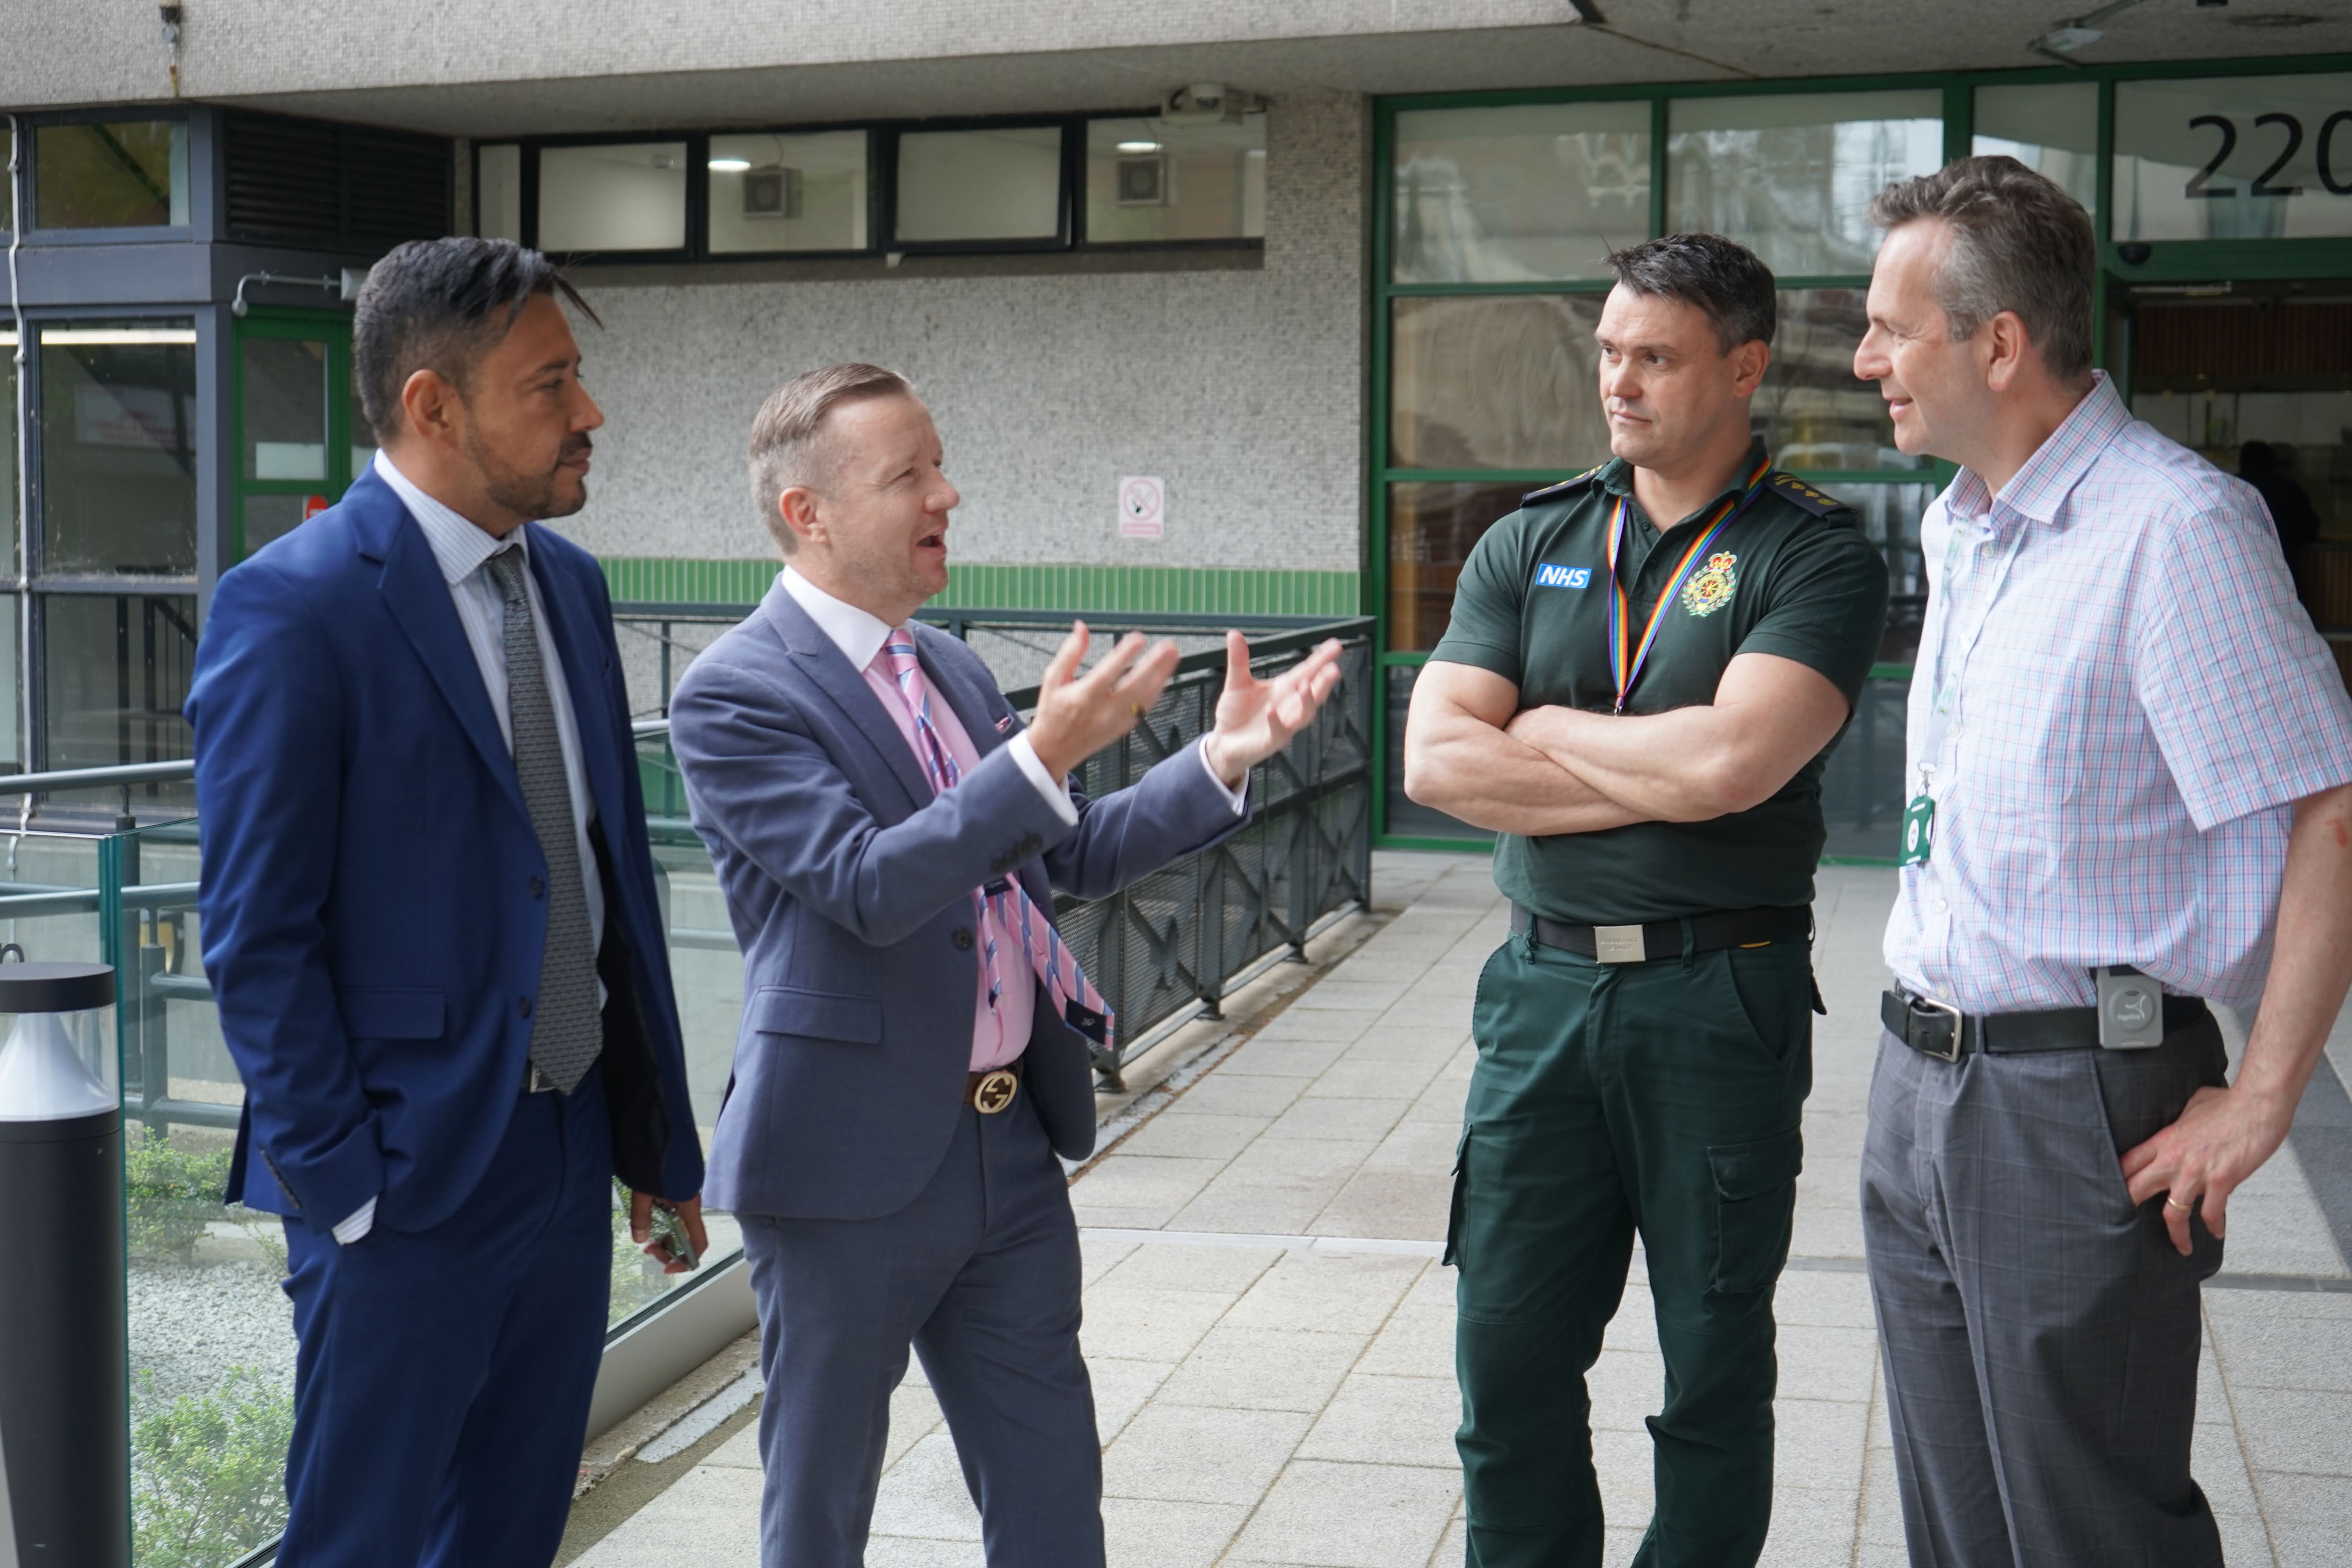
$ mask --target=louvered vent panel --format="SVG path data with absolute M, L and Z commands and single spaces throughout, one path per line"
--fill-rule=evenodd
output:
M 351 225 L 354 238 L 366 243 L 388 245 L 409 239 L 439 237 L 450 233 L 453 199 L 452 144 L 439 140 L 354 127 L 347 131 Z
M 226 117 L 226 217 L 230 235 L 241 239 L 311 239 L 333 242 L 340 235 L 338 126 L 313 121 L 234 114 Z

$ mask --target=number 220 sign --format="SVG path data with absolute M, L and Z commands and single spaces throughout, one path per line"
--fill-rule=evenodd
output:
M 2122 82 L 2116 89 L 2114 203 L 2111 237 L 2116 241 L 2276 238 L 2352 236 L 2352 72 Z

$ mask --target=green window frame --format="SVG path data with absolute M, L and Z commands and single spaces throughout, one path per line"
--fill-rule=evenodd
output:
M 2103 297 L 2118 287 L 2236 279 L 2352 277 L 2352 239 L 2182 240 L 2119 246 L 2110 238 L 2116 86 L 2121 80 L 2322 73 L 2352 69 L 2352 55 L 2199 62 L 2120 63 L 2006 70 L 1790 79 L 1767 81 L 1675 82 L 1394 96 L 1376 100 L 1372 153 L 1370 381 L 1364 506 L 1369 527 L 1363 610 L 1376 618 L 1376 667 L 1382 687 L 1374 702 L 1373 842 L 1383 848 L 1476 849 L 1483 840 L 1391 832 L 1390 671 L 1424 665 L 1426 651 L 1396 648 L 1391 616 L 1391 486 L 1401 482 L 1514 484 L 1531 489 L 1571 476 L 1573 468 L 1400 468 L 1393 460 L 1391 426 L 1396 301 L 1412 298 L 1606 294 L 1608 279 L 1489 283 L 1399 283 L 1393 280 L 1396 186 L 1393 165 L 1398 114 L 1418 110 L 1640 100 L 1649 104 L 1649 235 L 1664 233 L 1667 212 L 1668 106 L 1672 100 L 1926 89 L 1941 91 L 1944 159 L 1968 155 L 1974 137 L 1974 90 L 1980 86 L 2095 82 L 2098 89 L 2095 209 Z M 1930 469 L 1803 470 L 1806 479 L 1835 490 L 1866 485 L 1948 483 L 1950 466 L 1937 462 Z M 2116 333 L 2116 311 L 2102 309 L 2095 322 L 2096 358 L 2128 387 L 2129 333 Z M 1783 290 L 1867 288 L 1867 274 L 1781 276 Z M 1871 671 L 1874 680 L 1909 680 L 1911 665 L 1882 663 Z
M 352 437 L 357 433 L 371 448 L 374 438 L 367 432 L 353 387 L 351 315 L 340 311 L 254 307 L 236 326 L 230 358 L 230 444 L 220 459 L 229 466 L 234 509 L 228 534 L 232 551 L 225 566 L 244 561 L 259 544 L 248 544 L 247 534 L 247 502 L 251 497 L 320 498 L 328 506 L 339 501 L 356 476 Z M 324 477 L 264 479 L 248 474 L 246 464 L 247 435 L 246 343 L 257 339 L 325 344 Z

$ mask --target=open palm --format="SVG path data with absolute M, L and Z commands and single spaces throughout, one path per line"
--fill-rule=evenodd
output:
M 1207 761 L 1221 778 L 1236 788 L 1250 766 L 1280 750 L 1300 730 L 1306 726 L 1339 685 L 1340 643 L 1328 639 L 1295 666 L 1270 679 L 1259 680 L 1251 671 L 1247 641 L 1238 629 L 1227 633 L 1228 664 L 1224 687 L 1216 707 L 1214 730 L 1207 739 Z

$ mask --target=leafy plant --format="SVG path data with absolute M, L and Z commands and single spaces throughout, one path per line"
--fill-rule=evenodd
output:
M 616 1181 L 614 1184 L 613 1211 L 614 1215 L 609 1322 L 616 1322 L 662 1297 L 677 1281 L 638 1248 L 629 1235 L 629 1190 Z
M 284 1464 L 292 1436 L 294 1413 L 291 1393 L 247 1368 L 235 1366 L 215 1392 L 162 1402 L 153 1393 L 152 1373 L 142 1373 L 132 1424 L 133 1527 L 138 1568 L 217 1568 L 278 1534 L 285 1525 Z
M 144 1258 L 189 1260 L 194 1243 L 205 1235 L 209 1222 L 225 1216 L 222 1200 L 232 1156 L 228 1148 L 196 1152 L 173 1144 L 165 1137 L 149 1129 L 127 1147 L 125 1160 L 127 1230 L 131 1255 Z

